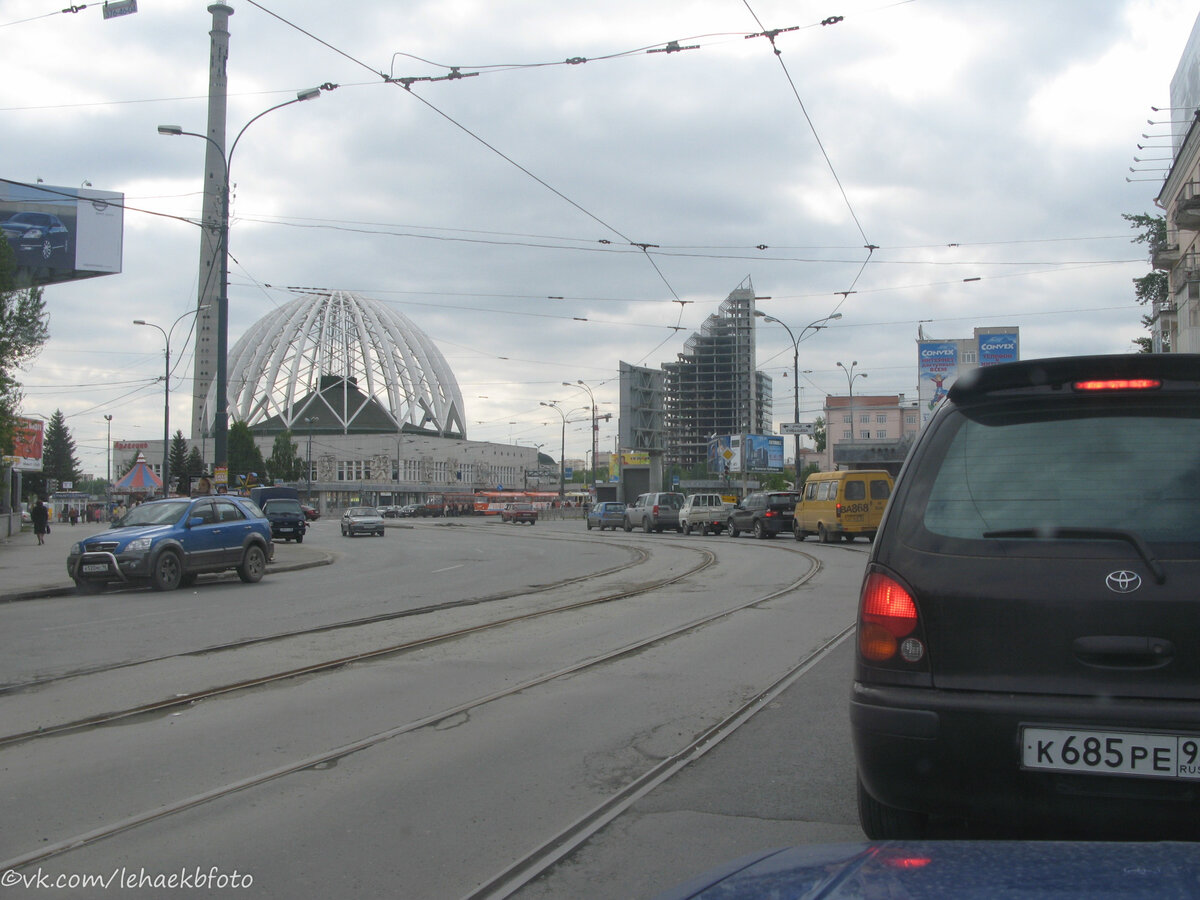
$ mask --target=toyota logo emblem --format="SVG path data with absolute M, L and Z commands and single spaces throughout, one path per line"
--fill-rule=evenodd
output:
M 1130 593 L 1140 588 L 1142 579 L 1137 573 L 1125 570 L 1110 573 L 1106 579 L 1106 584 L 1109 589 L 1117 593 Z

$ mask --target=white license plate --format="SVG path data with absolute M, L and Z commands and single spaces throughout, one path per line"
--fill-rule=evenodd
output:
M 110 570 L 107 564 L 84 564 L 82 567 L 82 572 L 87 574 L 100 573 L 106 573 Z
M 1022 764 L 1024 768 L 1090 774 L 1102 774 L 1194 780 L 1200 780 L 1200 735 L 1097 731 L 1024 727 L 1022 731 Z

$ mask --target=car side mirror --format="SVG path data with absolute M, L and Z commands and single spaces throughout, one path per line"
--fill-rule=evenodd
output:
M 193 516 L 188 519 L 186 523 L 186 528 L 191 528 L 205 524 L 204 523 L 204 519 L 199 516 Z

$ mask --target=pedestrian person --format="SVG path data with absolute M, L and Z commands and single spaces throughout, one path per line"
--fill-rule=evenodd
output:
M 79 516 L 79 512 L 77 508 L 71 507 L 69 515 L 71 527 L 77 525 Z
M 40 497 L 30 512 L 31 519 L 38 544 L 42 546 L 45 542 L 44 538 L 45 534 L 49 533 L 49 510 Z

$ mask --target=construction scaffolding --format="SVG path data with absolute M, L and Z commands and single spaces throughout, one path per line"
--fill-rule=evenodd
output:
M 688 469 L 706 462 L 710 437 L 717 435 L 770 433 L 773 420 L 772 379 L 756 369 L 756 348 L 755 291 L 748 276 L 721 304 L 717 313 L 708 317 L 699 331 L 690 337 L 675 362 L 664 363 L 664 423 L 666 435 L 666 462 Z

